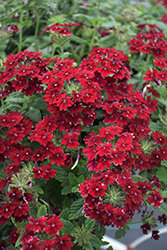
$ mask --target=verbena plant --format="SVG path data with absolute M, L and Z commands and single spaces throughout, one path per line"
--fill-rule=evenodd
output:
M 106 226 L 117 227 L 116 239 L 123 236 L 129 229 L 136 212 L 141 213 L 142 230 L 145 235 L 152 230 L 152 238 L 159 239 L 157 221 L 166 224 L 166 200 L 167 196 L 166 185 L 167 162 L 166 131 L 167 121 L 166 112 L 167 50 L 165 18 L 165 1 L 156 4 L 152 2 L 129 6 L 130 1 L 120 2 L 124 7 L 124 11 L 114 1 L 104 2 L 72 2 L 66 1 L 62 2 L 38 1 L 25 2 L 7 1 L 1 2 L 2 11 L 1 22 L 1 50 L 0 95 L 1 101 L 0 114 L 0 159 L 1 163 L 0 182 L 1 197 L 0 202 L 0 234 L 1 238 L 0 249 L 50 249 L 87 249 L 85 250 L 98 249 L 105 244 L 102 240 Z M 157 219 L 154 215 L 155 207 L 163 213 Z M 150 5 L 153 9 L 150 15 Z M 136 23 L 131 21 L 136 17 Z

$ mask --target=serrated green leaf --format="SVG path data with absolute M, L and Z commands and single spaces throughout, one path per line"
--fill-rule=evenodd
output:
M 43 99 L 42 97 L 40 98 L 36 98 L 33 104 L 32 103 L 32 107 L 38 109 L 43 110 L 47 110 L 46 103 Z
M 72 220 L 80 217 L 83 216 L 82 209 L 83 211 L 83 208 L 84 198 L 81 198 L 73 202 L 73 204 L 71 206 L 70 210 L 69 219 Z
M 68 178 L 71 185 L 72 186 L 78 186 L 78 179 L 73 173 L 69 173 Z
M 126 232 L 125 228 L 121 229 L 123 228 L 119 228 L 116 232 L 115 235 L 115 239 L 119 239 L 124 236 L 125 236 Z
M 164 165 L 162 166 L 167 167 L 167 160 L 163 160 L 161 163 L 161 165 Z
M 30 107 L 32 108 L 28 110 L 25 114 L 25 116 L 26 116 L 32 120 L 36 122 L 40 121 L 41 119 L 41 114 L 39 109 L 34 109 L 36 108 Z
M 165 167 L 161 166 L 156 173 L 156 176 L 161 180 L 159 181 L 167 182 L 167 169 Z
M 164 204 L 166 203 L 161 203 L 161 207 L 156 207 L 157 210 L 163 213 L 167 213 L 167 205 Z
M 61 222 L 63 222 L 63 224 L 64 224 L 62 229 L 61 232 L 64 236 L 64 234 L 69 234 L 69 236 L 74 228 L 74 226 L 70 221 L 66 220 L 65 220 L 61 218 Z
M 68 185 L 69 186 L 65 186 L 62 190 L 61 193 L 62 195 L 66 195 L 70 193 L 71 193 L 72 186 Z
M 74 186 L 73 188 L 72 186 L 71 192 L 73 193 L 77 193 L 78 191 L 78 187 Z
M 55 178 L 56 179 L 60 182 L 62 183 L 60 184 L 64 187 L 69 185 L 68 174 L 62 167 L 55 167 L 55 171 L 56 169 L 57 171 Z
M 79 184 L 83 183 L 85 179 L 83 175 L 80 175 L 78 179 L 78 184 Z
M 65 220 L 68 220 L 69 210 L 70 209 L 66 207 L 65 210 L 64 208 L 60 214 L 60 217 Z
M 34 201 L 31 201 L 29 205 L 29 212 L 30 216 L 32 216 L 35 220 L 37 218 L 37 214 L 38 210 L 36 205 L 35 205 Z
M 95 220 L 93 220 L 89 218 L 88 217 L 85 221 L 85 226 L 87 229 L 88 230 L 92 230 L 93 231 L 95 224 L 96 223 Z
M 162 192 L 162 196 L 165 198 L 167 198 L 167 190 L 165 190 Z
M 47 214 L 47 209 L 46 205 L 41 205 L 38 210 L 37 214 L 37 218 L 39 218 Z
M 98 238 L 94 235 L 95 236 L 91 239 L 89 241 L 94 248 L 95 246 L 95 249 L 100 250 L 100 245 L 101 247 L 102 243 L 99 239 L 100 238 Z
M 36 193 L 41 194 L 45 193 L 44 192 L 42 188 L 41 188 L 37 185 L 33 185 L 33 189 Z

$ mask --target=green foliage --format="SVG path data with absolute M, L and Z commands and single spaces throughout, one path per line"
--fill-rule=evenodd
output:
M 70 206 L 70 210 L 69 219 L 71 220 L 76 219 L 84 215 L 82 213 L 83 208 L 83 204 L 84 200 L 83 198 L 80 198 L 78 199 L 72 203 L 71 208 Z
M 47 209 L 46 205 L 41 205 L 38 209 L 37 214 L 37 218 L 39 218 L 45 215 L 47 215 Z
M 116 231 L 115 235 L 115 239 L 119 239 L 124 236 L 125 236 L 126 232 L 126 229 L 129 230 L 129 227 L 127 226 L 123 227 L 125 228 L 120 228 Z

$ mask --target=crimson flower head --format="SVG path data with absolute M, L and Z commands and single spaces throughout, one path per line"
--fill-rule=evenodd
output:
M 47 227 L 46 225 L 45 232 L 48 234 L 56 236 L 54 235 L 56 235 L 58 231 L 62 229 L 63 224 L 64 223 L 60 222 L 60 216 L 56 216 L 55 213 L 53 216 L 46 221 Z
M 57 235 L 54 241 L 55 245 L 57 250 L 70 250 L 73 245 L 71 241 L 71 238 L 67 235 L 69 234 L 66 234 L 61 237 L 60 235 Z
M 159 233 L 159 230 L 153 230 L 152 233 L 152 237 L 150 237 L 156 240 L 158 240 L 160 237 L 158 233 Z
M 19 27 L 16 25 L 11 25 L 8 27 L 8 31 L 11 31 L 15 32 L 19 31 Z
M 62 23 L 64 24 L 57 23 L 51 26 L 44 29 L 40 34 L 42 34 L 47 31 L 48 31 L 52 32 L 50 33 L 57 32 L 62 35 L 65 36 L 69 35 L 73 32 L 69 31 L 69 28 L 73 26 L 77 26 L 81 24 L 79 23 L 73 23 L 69 22 L 71 23 Z

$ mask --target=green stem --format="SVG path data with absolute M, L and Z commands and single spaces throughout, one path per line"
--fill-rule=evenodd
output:
M 51 58 L 53 58 L 55 54 L 56 48 L 57 47 L 53 42 L 53 47 L 51 55 Z
M 1 99 L 1 103 L 5 114 L 6 112 L 7 114 L 5 106 L 3 99 Z
M 38 37 L 37 39 L 39 28 L 40 18 L 41 17 L 37 15 L 37 18 L 35 30 L 35 46 L 34 47 L 37 52 L 38 50 Z
M 94 28 L 92 35 L 92 38 L 89 45 L 89 50 L 91 50 L 94 45 L 94 42 L 97 29 L 98 25 L 99 14 L 100 8 L 100 0 L 98 0 L 97 5 L 97 9 L 96 20 Z
M 22 46 L 22 33 L 23 23 L 22 25 L 23 21 L 23 12 L 21 8 L 20 18 L 20 22 L 19 33 L 19 39 L 18 52 L 21 52 Z
M 61 2 L 61 0 L 57 0 L 57 2 L 56 7 L 54 11 L 53 16 L 57 15 L 59 3 Z
M 143 221 L 139 221 L 135 222 L 131 222 L 127 223 L 127 225 L 131 225 L 141 223 L 143 223 Z

